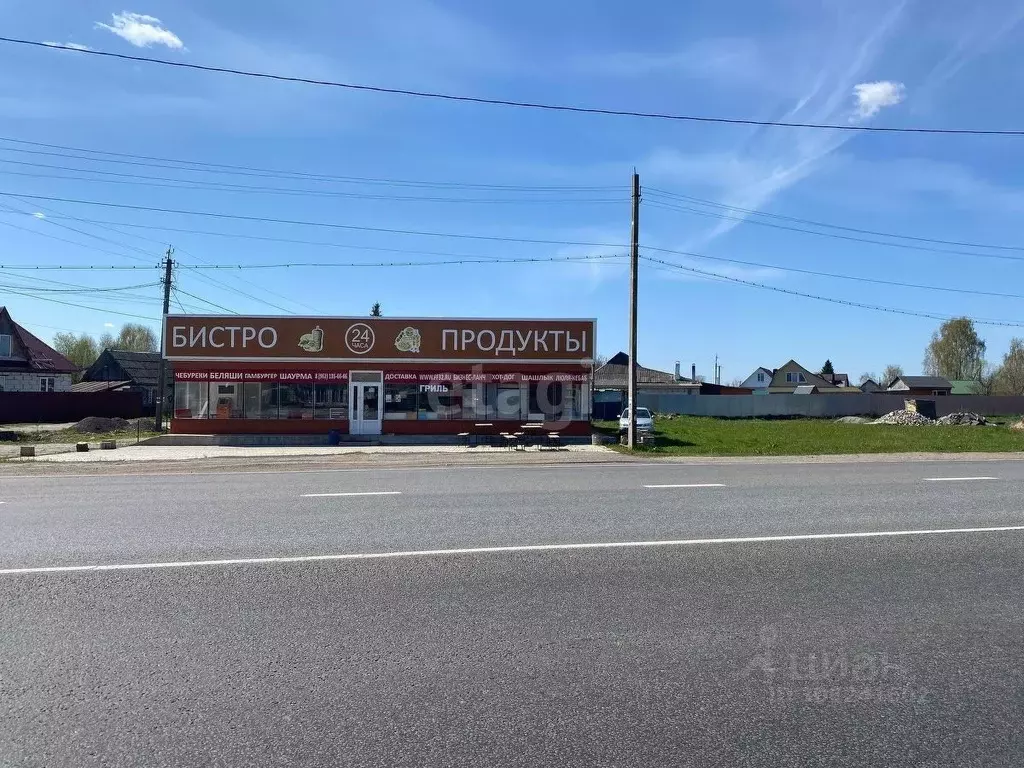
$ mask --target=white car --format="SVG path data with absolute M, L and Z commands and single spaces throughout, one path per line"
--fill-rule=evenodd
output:
M 638 432 L 651 432 L 654 428 L 654 422 L 652 414 L 647 408 L 640 407 L 636 409 L 636 428 Z M 619 421 L 619 430 L 620 434 L 624 434 L 628 431 L 629 425 L 629 412 L 627 408 L 621 415 Z

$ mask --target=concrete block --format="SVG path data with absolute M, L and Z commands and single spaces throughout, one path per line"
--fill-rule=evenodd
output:
M 89 444 L 86 442 L 81 442 L 76 444 L 76 452 L 89 452 Z
M 99 447 L 103 450 L 109 450 L 116 449 L 117 445 L 115 440 L 106 440 L 101 442 Z
M 36 450 L 35 446 L 20 446 L 20 457 L 34 457 L 36 454 Z

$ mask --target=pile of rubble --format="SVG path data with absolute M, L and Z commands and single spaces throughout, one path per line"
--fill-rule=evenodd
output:
M 1024 419 L 1015 423 L 1010 426 L 1010 429 L 1024 432 Z
M 119 431 L 126 431 L 132 429 L 132 424 L 128 421 L 119 417 L 108 418 L 104 417 L 88 417 L 76 423 L 73 428 L 76 432 L 84 434 L 95 434 Z
M 931 425 L 935 423 L 933 420 L 917 412 L 905 410 L 895 410 L 881 417 L 874 422 L 876 424 L 886 424 L 912 426 L 918 426 Z
M 974 426 L 986 425 L 986 421 L 985 417 L 969 412 L 953 413 L 939 418 L 935 421 L 939 425 Z

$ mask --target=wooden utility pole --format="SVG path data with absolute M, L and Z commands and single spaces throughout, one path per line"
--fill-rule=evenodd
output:
M 160 335 L 160 352 L 158 386 L 154 399 L 155 415 L 155 432 L 163 432 L 163 419 L 165 411 L 166 377 L 165 348 L 165 336 L 166 320 L 169 313 L 172 282 L 173 256 L 174 248 L 169 246 L 167 250 L 164 262 L 163 293 L 162 321 Z
M 629 351 L 628 394 L 627 406 L 628 420 L 627 444 L 630 449 L 634 449 L 636 442 L 636 414 L 637 404 L 636 399 L 637 369 L 637 313 L 638 279 L 640 188 L 639 174 L 634 170 L 632 182 L 632 217 L 630 267 Z

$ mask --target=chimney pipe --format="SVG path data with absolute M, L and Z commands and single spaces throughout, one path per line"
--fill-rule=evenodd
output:
M 695 363 L 691 363 L 691 381 L 696 381 L 696 367 Z
M 680 368 L 680 361 L 675 361 L 675 380 L 678 381 L 681 379 Z

